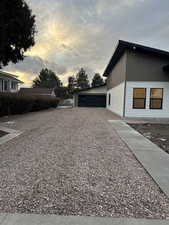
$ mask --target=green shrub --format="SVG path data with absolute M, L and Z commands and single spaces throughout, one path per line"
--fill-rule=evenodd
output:
M 17 93 L 0 93 L 0 116 L 16 114 L 21 114 L 29 112 L 37 111 L 50 108 L 52 107 L 56 108 L 60 100 L 55 97 L 50 96 L 35 96 L 21 95 Z

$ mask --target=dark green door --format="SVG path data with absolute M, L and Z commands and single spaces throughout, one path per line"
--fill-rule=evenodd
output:
M 106 107 L 106 95 L 79 95 L 78 102 L 78 106 L 81 107 Z

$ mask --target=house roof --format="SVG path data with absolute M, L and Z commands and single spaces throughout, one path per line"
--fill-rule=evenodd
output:
M 19 92 L 20 94 L 35 95 L 51 95 L 53 93 L 53 89 L 45 88 L 20 88 Z
M 112 57 L 110 61 L 103 74 L 103 76 L 107 77 L 113 69 L 116 64 L 119 60 L 126 50 L 131 50 L 135 51 L 136 50 L 142 52 L 149 53 L 160 56 L 164 57 L 168 57 L 169 59 L 169 52 L 162 50 L 149 47 L 141 45 L 134 43 L 128 42 L 121 40 L 119 40 L 118 44 Z
M 89 90 L 99 88 L 106 86 L 106 84 L 101 85 L 96 87 L 91 87 L 82 89 L 78 89 L 74 91 L 75 93 Z
M 9 79 L 14 81 L 18 83 L 25 83 L 21 81 L 22 80 L 17 79 L 17 76 L 12 74 L 1 71 L 0 72 L 0 78 Z

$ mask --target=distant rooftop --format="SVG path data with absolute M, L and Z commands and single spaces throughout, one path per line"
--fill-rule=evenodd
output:
M 4 78 L 5 80 L 5 78 L 15 81 L 19 83 L 25 83 L 21 81 L 22 80 L 17 79 L 17 76 L 13 74 L 8 73 L 3 71 L 0 71 L 0 78 Z
M 53 89 L 45 88 L 20 88 L 19 94 L 20 92 L 20 94 L 33 95 L 51 95 L 53 93 Z

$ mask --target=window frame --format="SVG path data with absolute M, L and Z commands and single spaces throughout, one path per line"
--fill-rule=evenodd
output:
M 108 103 L 109 107 L 111 104 L 111 94 L 109 92 Z
M 17 89 L 16 86 L 17 88 L 17 83 L 14 81 L 12 81 L 11 84 L 11 88 L 12 90 L 16 90 Z
M 142 88 L 138 87 L 140 88 L 133 88 L 133 104 L 132 108 L 135 109 L 146 109 L 146 102 L 147 92 L 147 88 Z M 134 90 L 136 89 L 144 89 L 145 91 L 145 98 L 134 98 Z M 134 104 L 134 100 L 137 99 L 144 99 L 144 106 L 142 107 L 135 107 Z
M 8 80 L 4 80 L 4 91 L 8 91 L 9 89 L 8 84 L 9 86 L 9 84 Z
M 150 88 L 150 94 L 149 105 L 149 109 L 152 110 L 162 110 L 163 108 L 163 98 L 164 94 L 163 93 L 164 93 L 164 89 L 162 88 Z M 152 89 L 162 89 L 162 94 L 162 98 L 151 98 L 151 95 Z M 157 100 L 161 100 L 161 107 L 159 108 L 151 108 L 151 99 Z

